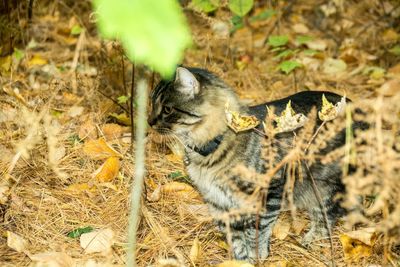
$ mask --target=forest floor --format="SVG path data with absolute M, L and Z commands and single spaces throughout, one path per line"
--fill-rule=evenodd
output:
M 25 17 L 25 7 L 19 6 L 1 17 L 11 25 L 1 36 L 0 65 L 0 209 L 0 266 L 24 266 L 34 263 L 40 266 L 51 261 L 57 261 L 62 266 L 115 266 L 125 264 L 126 242 L 133 157 L 131 152 L 129 121 L 123 113 L 129 109 L 126 100 L 132 81 L 132 65 L 124 56 L 118 43 L 102 40 L 97 36 L 89 1 L 70 1 L 71 5 L 55 0 L 45 6 L 39 3 L 35 6 L 31 23 Z M 193 47 L 186 52 L 184 65 L 206 68 L 216 73 L 233 88 L 243 100 L 250 104 L 263 103 L 305 90 L 323 90 L 345 95 L 356 102 L 376 97 L 384 84 L 400 78 L 400 9 L 396 1 L 298 1 L 268 1 L 279 3 L 274 6 L 257 3 L 246 25 L 232 32 L 232 14 L 225 8 L 221 8 L 212 15 L 204 15 L 186 6 L 185 10 L 193 35 Z M 139 266 L 209 266 L 229 260 L 229 247 L 213 224 L 200 195 L 184 182 L 186 178 L 181 158 L 165 147 L 148 140 L 146 166 L 146 194 L 143 201 L 137 251 Z M 278 228 L 271 239 L 270 258 L 261 266 L 327 266 L 331 261 L 329 240 L 318 241 L 312 248 L 304 248 L 299 241 L 308 227 L 306 216 L 299 212 L 294 224 L 287 213 L 281 216 L 279 226 L 288 226 L 283 230 Z M 399 265 L 400 249 L 394 247 L 389 260 L 380 237 L 356 262 L 345 259 L 344 249 L 338 237 L 346 231 L 341 220 L 333 232 L 333 258 L 337 266 L 374 266 Z M 112 248 L 93 253 L 80 244 L 80 239 L 67 236 L 72 230 L 86 227 L 111 230 Z M 283 72 L 281 63 L 290 60 L 300 62 L 301 66 L 287 74 Z M 270 35 L 284 35 L 289 39 L 282 45 L 274 45 Z M 146 70 L 145 75 L 149 85 L 154 85 L 159 79 Z M 399 87 L 384 93 L 393 95 Z M 269 12 L 272 8 L 277 12 L 273 15 Z

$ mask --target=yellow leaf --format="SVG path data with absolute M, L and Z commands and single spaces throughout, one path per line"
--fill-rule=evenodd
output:
M 96 140 L 88 140 L 84 145 L 83 150 L 86 155 L 95 160 L 106 159 L 110 157 L 118 157 L 122 158 L 122 155 L 115 150 L 109 145 L 108 145 L 104 139 L 105 138 L 100 138 Z
M 128 126 L 131 125 L 131 121 L 129 117 L 128 117 L 126 113 L 116 114 L 118 113 L 113 113 L 109 115 L 114 118 L 120 123 Z
M 162 188 L 161 186 L 157 186 L 153 192 L 149 195 L 147 196 L 147 200 L 151 202 L 155 202 L 160 200 L 161 196 L 161 188 Z
M 0 72 L 8 72 L 10 70 L 12 62 L 12 56 L 6 56 L 4 57 L 0 57 Z
M 174 181 L 163 185 L 161 189 L 162 193 L 169 194 L 175 194 L 185 198 L 195 198 L 199 196 L 199 195 L 194 189 L 194 188 L 189 185 L 185 183 L 179 182 Z
M 338 115 L 343 113 L 345 109 L 346 103 L 346 97 L 344 96 L 342 97 L 340 102 L 339 102 L 334 105 L 326 99 L 325 95 L 323 93 L 322 98 L 322 106 L 321 111 L 318 112 L 318 116 L 320 120 L 325 121 L 329 121 L 335 119 Z
M 363 229 L 343 234 L 340 235 L 339 238 L 342 244 L 345 258 L 345 260 L 350 262 L 359 260 L 362 258 L 371 256 L 372 252 L 372 247 L 376 239 L 376 234 L 375 236 L 374 228 L 366 228 L 368 229 Z
M 28 68 L 30 68 L 36 66 L 40 66 L 45 65 L 49 62 L 48 61 L 38 54 L 34 54 L 33 56 L 27 63 Z
M 382 38 L 384 42 L 389 43 L 395 42 L 399 39 L 399 35 L 394 29 L 390 28 L 384 31 L 382 35 Z
M 217 265 L 217 267 L 253 267 L 255 266 L 251 264 L 243 261 L 237 261 L 233 260 L 231 261 L 225 261 Z
M 130 128 L 127 127 L 123 127 L 117 124 L 112 123 L 108 123 L 101 126 L 101 130 L 104 136 L 107 140 L 111 140 L 114 139 L 121 137 L 124 133 L 126 133 L 130 131 Z
M 105 161 L 101 167 L 96 170 L 93 174 L 93 176 L 97 181 L 102 182 L 108 182 L 114 179 L 117 175 L 119 171 L 120 165 L 118 157 L 110 157 Z
M 189 257 L 192 262 L 195 263 L 198 261 L 201 253 L 201 248 L 200 243 L 198 238 L 196 237 L 193 241 L 193 243 L 190 252 Z
M 172 154 L 167 154 L 166 157 L 168 161 L 175 163 L 181 163 L 183 158 L 182 156 L 174 154 L 170 153 Z
M 23 252 L 25 251 L 28 244 L 27 240 L 26 240 L 22 237 L 19 235 L 9 231 L 7 231 L 7 246 L 17 251 L 18 252 Z
M 275 225 L 273 229 L 273 236 L 280 240 L 284 240 L 287 236 L 289 233 L 290 227 L 290 223 L 286 221 L 280 219 Z
M 77 193 L 85 191 L 94 191 L 95 189 L 95 187 L 93 186 L 91 186 L 86 183 L 78 183 L 76 184 L 72 184 L 67 187 L 66 190 L 75 192 Z
M 80 245 L 84 250 L 85 254 L 93 253 L 98 252 L 106 252 L 104 253 L 110 252 L 111 248 L 111 247 L 114 243 L 114 235 L 115 235 L 113 230 L 109 228 L 106 228 L 106 229 L 94 231 L 89 233 L 85 233 L 80 236 Z
M 218 240 L 217 245 L 221 248 L 226 250 L 227 252 L 229 249 L 229 245 L 223 240 Z
M 244 115 L 242 115 L 235 111 L 230 110 L 229 107 L 229 103 L 226 103 L 225 108 L 225 116 L 226 122 L 231 129 L 236 133 L 243 131 L 244 131 L 257 127 L 259 123 L 258 119 L 254 116 Z

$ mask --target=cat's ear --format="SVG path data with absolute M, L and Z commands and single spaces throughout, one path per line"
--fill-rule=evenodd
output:
M 187 69 L 182 67 L 178 67 L 176 71 L 175 86 L 176 89 L 183 94 L 188 96 L 192 98 L 197 94 L 198 94 L 200 89 L 200 85 L 199 82 L 191 72 Z

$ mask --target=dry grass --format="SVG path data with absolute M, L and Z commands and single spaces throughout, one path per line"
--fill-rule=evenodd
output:
M 10 231 L 19 234 L 29 241 L 28 251 L 32 254 L 49 251 L 64 251 L 83 265 L 87 259 L 95 259 L 104 264 L 125 264 L 126 235 L 132 168 L 132 159 L 127 136 L 107 140 L 124 155 L 119 176 L 109 184 L 97 184 L 90 176 L 103 162 L 88 159 L 82 152 L 83 143 L 79 142 L 77 136 L 88 124 L 96 126 L 86 139 L 90 139 L 92 135 L 101 136 L 100 127 L 110 121 L 109 113 L 121 111 L 120 107 L 102 95 L 122 96 L 130 84 L 123 84 L 122 75 L 127 81 L 131 71 L 129 63 L 125 60 L 124 65 L 125 74 L 122 73 L 120 48 L 115 44 L 101 42 L 93 31 L 94 25 L 89 22 L 88 3 L 38 5 L 31 25 L 20 19 L 20 24 L 11 31 L 19 42 L 15 45 L 21 49 L 34 37 L 38 46 L 26 50 L 26 59 L 15 69 L 0 78 L 0 84 L 6 89 L 18 89 L 25 102 L 11 93 L 0 92 L 0 185 L 10 185 L 8 200 L 0 206 L 0 266 L 22 266 L 31 264 L 29 257 L 8 247 L 4 233 Z M 372 174 L 365 177 L 361 171 L 344 181 L 351 187 L 349 201 L 357 194 L 378 196 L 379 201 L 365 204 L 374 208 L 367 214 L 367 222 L 383 221 L 378 228 L 386 235 L 378 240 L 372 256 L 354 264 L 365 266 L 369 264 L 390 264 L 383 260 L 383 254 L 389 255 L 388 247 L 393 250 L 391 265 L 395 263 L 400 252 L 394 244 L 399 241 L 399 164 L 399 94 L 387 99 L 378 94 L 378 88 L 388 80 L 398 77 L 400 72 L 396 69 L 380 79 L 373 79 L 362 73 L 360 66 L 378 65 L 388 70 L 395 65 L 395 59 L 386 52 L 391 43 L 379 34 L 391 28 L 398 31 L 391 23 L 395 18 L 385 15 L 380 9 L 379 1 L 351 2 L 339 18 L 328 17 L 320 25 L 313 9 L 325 1 L 297 1 L 292 10 L 278 21 L 259 22 L 254 30 L 242 29 L 228 39 L 212 29 L 214 23 L 229 20 L 227 10 L 220 10 L 214 17 L 207 17 L 186 9 L 197 47 L 188 51 L 185 60 L 186 65 L 205 67 L 217 73 L 249 103 L 259 103 L 285 96 L 304 89 L 329 90 L 340 94 L 344 92 L 369 112 L 366 118 L 377 126 L 355 141 L 359 149 L 358 160 Z M 201 245 L 201 255 L 196 261 L 196 266 L 209 266 L 229 258 L 222 237 L 212 223 L 199 194 L 187 193 L 165 194 L 157 201 L 144 200 L 139 231 L 138 258 L 139 266 L 154 265 L 159 259 L 174 257 L 189 266 L 194 265 L 189 256 L 194 239 L 198 238 Z M 348 61 L 348 72 L 339 76 L 328 75 L 307 66 L 290 75 L 282 74 L 275 70 L 277 63 L 267 46 L 259 46 L 269 32 L 294 35 L 293 26 L 297 23 L 306 24 L 310 30 L 308 34 L 325 41 L 329 46 L 322 52 L 321 59 L 340 56 Z M 284 240 L 272 239 L 271 255 L 265 266 L 285 260 L 291 266 L 324 266 L 330 259 L 329 241 L 322 241 L 310 251 L 299 244 L 301 236 L 292 233 Z M 171 173 L 184 172 L 182 162 L 171 156 L 168 148 L 148 141 L 146 189 L 149 196 L 159 185 L 169 183 Z M 86 226 L 101 228 L 111 227 L 116 233 L 116 242 L 110 255 L 85 254 L 78 241 L 65 236 L 69 231 Z M 346 265 L 338 235 L 346 230 L 341 222 L 334 230 L 333 237 L 335 263 L 340 266 Z M 87 33 L 80 43 L 64 33 L 73 19 L 88 29 Z M 67 186 L 79 183 L 92 183 L 97 186 L 93 191 L 77 192 L 67 190 Z M 28 67 L 27 63 L 35 53 L 48 60 L 47 66 Z M 251 62 L 240 71 L 235 64 L 245 56 L 250 56 Z M 11 12 L 11 22 L 22 16 L 24 6 Z M 85 108 L 80 115 L 74 117 L 69 110 L 73 105 Z M 345 46 L 343 40 L 352 37 L 356 41 Z M 290 213 L 281 216 L 290 221 Z M 349 29 L 345 21 L 354 23 Z M 59 66 L 58 72 L 50 67 Z M 362 186 L 353 181 L 362 181 Z M 73 59 L 78 56 L 79 64 Z M 361 140 L 368 141 L 360 146 Z M 371 60 L 372 54 L 378 58 Z M 323 138 L 315 140 L 323 143 Z M 390 145 L 396 146 L 397 152 Z

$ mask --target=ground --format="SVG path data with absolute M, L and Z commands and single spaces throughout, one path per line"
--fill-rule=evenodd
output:
M 31 264 L 33 256 L 44 252 L 63 252 L 83 266 L 92 258 L 100 265 L 124 265 L 129 207 L 129 198 L 134 161 L 130 147 L 129 120 L 116 116 L 129 108 L 123 98 L 131 86 L 132 66 L 117 42 L 103 41 L 97 36 L 89 2 L 57 2 L 47 4 L 39 3 L 34 5 L 32 21 L 25 18 L 26 6 L 10 4 L 8 12 L 2 12 L 3 28 L 0 63 L 0 83 L 3 89 L 0 93 L 0 173 L 2 181 L 0 187 L 0 266 L 23 266 Z M 189 6 L 184 8 L 193 36 L 193 47 L 185 52 L 184 65 L 206 68 L 216 73 L 249 104 L 258 104 L 305 90 L 327 90 L 346 96 L 356 102 L 376 98 L 382 85 L 400 73 L 398 48 L 400 11 L 396 1 L 300 1 L 257 1 L 246 25 L 232 33 L 231 14 L 225 6 L 208 15 L 195 11 Z M 142 203 L 142 216 L 139 226 L 137 253 L 139 266 L 156 265 L 160 259 L 173 258 L 188 266 L 210 266 L 229 259 L 229 249 L 223 238 L 211 221 L 200 195 L 180 182 L 186 179 L 181 159 L 166 148 L 148 137 L 146 167 L 146 191 Z M 272 239 L 270 256 L 263 266 L 325 266 L 331 262 L 329 241 L 323 240 L 311 248 L 302 247 L 299 242 L 307 227 L 303 226 L 291 227 L 283 237 L 277 229 Z M 368 255 L 354 262 L 346 261 L 339 236 L 347 230 L 340 221 L 333 233 L 334 262 L 339 266 L 394 265 L 400 252 L 394 249 L 391 260 L 385 261 L 382 237 L 377 241 Z M 92 254 L 81 247 L 78 239 L 66 236 L 72 230 L 89 226 L 95 229 L 112 229 L 115 241 L 110 251 Z M 7 231 L 17 234 L 28 242 L 19 252 L 7 243 Z M 135 80 L 146 79 L 150 87 L 160 79 L 147 70 L 136 72 Z M 296 60 L 303 65 L 286 74 L 278 66 L 286 60 Z M 102 137 L 113 149 L 98 157 L 95 140 Z M 284 35 L 288 37 L 287 43 L 275 49 L 269 36 Z M 107 160 L 111 169 L 102 178 L 94 172 Z M 273 8 L 277 13 L 269 18 L 251 19 Z M 307 221 L 306 216 L 299 212 L 296 222 Z M 290 214 L 285 213 L 280 220 L 290 223 Z

